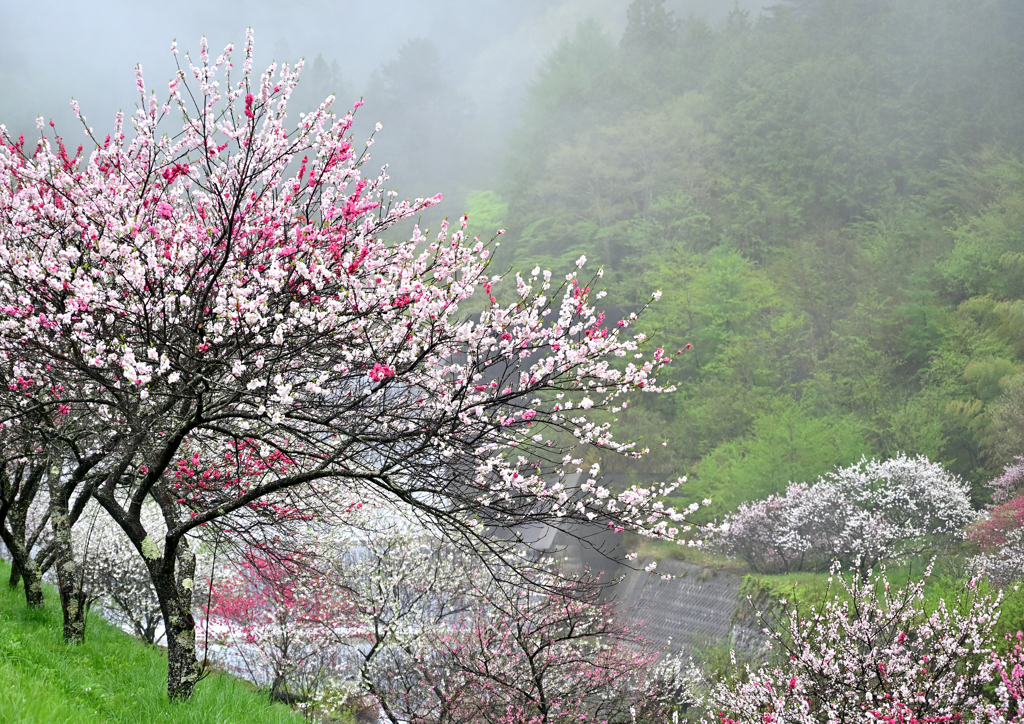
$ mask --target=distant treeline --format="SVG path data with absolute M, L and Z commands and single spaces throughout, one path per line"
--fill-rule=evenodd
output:
M 694 475 L 686 495 L 715 499 L 714 514 L 869 455 L 924 454 L 973 481 L 977 504 L 985 498 L 983 483 L 1024 447 L 1024 47 L 1024 5 L 1014 0 L 805 0 L 781 5 L 757 20 L 737 11 L 717 25 L 673 16 L 660 0 L 634 0 L 623 38 L 612 38 L 595 23 L 582 25 L 549 56 L 530 90 L 521 127 L 508 150 L 503 187 L 471 196 L 471 225 L 481 232 L 506 224 L 499 267 L 568 266 L 581 254 L 604 266 L 609 303 L 629 306 L 661 287 L 665 294 L 646 323 L 669 352 L 693 344 L 672 367 L 679 393 L 634 400 L 627 425 L 654 450 L 635 472 Z

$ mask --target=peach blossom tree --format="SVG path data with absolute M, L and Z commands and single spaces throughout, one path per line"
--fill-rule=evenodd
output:
M 161 607 L 169 647 L 168 694 L 172 700 L 188 699 L 199 676 L 192 608 L 196 560 L 187 540 L 204 529 L 263 530 L 317 514 L 325 504 L 378 495 L 402 510 L 424 516 L 465 547 L 497 545 L 490 529 L 529 523 L 609 525 L 663 538 L 675 537 L 685 516 L 657 502 L 673 485 L 610 492 L 595 474 L 570 487 L 565 476 L 581 471 L 579 447 L 592 445 L 605 454 L 642 455 L 643 449 L 615 437 L 606 412 L 623 408 L 627 393 L 662 392 L 653 375 L 671 359 L 660 350 L 646 353 L 643 333 L 630 334 L 635 316 L 608 325 L 593 306 L 601 294 L 577 269 L 557 279 L 539 269 L 517 276 L 510 300 L 497 299 L 489 261 L 493 246 L 445 223 L 431 236 L 416 227 L 409 238 L 384 238 L 390 228 L 440 201 L 440 196 L 401 202 L 387 187 L 386 172 L 367 172 L 369 155 L 351 139 L 352 113 L 334 114 L 332 97 L 297 119 L 287 108 L 301 67 L 275 66 L 253 73 L 251 32 L 238 69 L 230 47 L 214 58 L 203 41 L 197 60 L 186 55 L 162 97 L 146 89 L 141 69 L 137 69 L 138 107 L 128 120 L 119 113 L 110 135 L 96 134 L 72 103 L 87 132 L 87 147 L 72 148 L 42 125 L 34 143 L 3 133 L 0 160 L 0 353 L 10 376 L 5 428 L 39 440 L 56 486 L 69 477 L 86 486 L 143 559 Z M 39 418 L 75 420 L 74 434 L 40 436 Z M 142 511 L 152 501 L 160 509 L 165 534 L 147 528 Z M 71 550 L 69 525 L 55 533 Z

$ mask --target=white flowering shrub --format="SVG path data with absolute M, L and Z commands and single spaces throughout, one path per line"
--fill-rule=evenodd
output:
M 903 455 L 886 461 L 861 459 L 860 463 L 828 473 L 813 484 L 790 484 L 785 496 L 772 496 L 766 500 L 743 504 L 725 520 L 713 537 L 713 545 L 723 552 L 742 559 L 758 572 L 778 572 L 803 568 L 826 568 L 834 559 L 848 565 L 858 560 L 863 572 L 880 561 L 898 559 L 924 550 L 931 536 L 955 534 L 978 515 L 971 507 L 967 483 L 923 456 L 913 458 Z
M 984 552 L 971 558 L 969 562 L 969 567 L 973 574 L 980 577 L 984 577 L 996 585 L 1005 586 L 1017 581 L 1024 579 L 1024 528 L 1018 528 L 1006 533 L 1003 544 L 988 552 Z

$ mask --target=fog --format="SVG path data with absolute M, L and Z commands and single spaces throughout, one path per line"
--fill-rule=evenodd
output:
M 644 305 L 655 288 L 665 292 L 652 314 L 659 347 L 686 351 L 667 374 L 680 393 L 633 406 L 620 419 L 628 436 L 653 441 L 651 454 L 640 461 L 601 460 L 607 473 L 668 477 L 692 473 L 687 502 L 713 497 L 717 515 L 868 455 L 924 454 L 972 480 L 977 501 L 985 500 L 984 481 L 1024 449 L 1024 238 L 1024 4 L 1017 0 L 609 0 L 397 1 L 385 5 L 292 0 L 271 4 L 67 2 L 10 4 L 0 28 L 0 122 L 31 137 L 36 116 L 50 117 L 73 144 L 81 137 L 67 107 L 73 95 L 99 133 L 136 102 L 133 64 L 142 63 L 149 88 L 162 89 L 175 69 L 169 43 L 194 53 L 204 33 L 215 52 L 255 29 L 257 70 L 275 60 L 308 62 L 289 109 L 308 110 L 334 91 L 340 109 L 365 96 L 354 131 L 357 141 L 381 121 L 370 169 L 385 163 L 401 197 L 446 196 L 425 223 L 470 212 L 470 231 L 486 237 L 505 226 L 493 269 L 572 269 L 581 255 L 602 268 L 609 316 Z
M 496 172 L 506 136 L 517 121 L 525 90 L 543 58 L 582 21 L 594 19 L 617 39 L 624 26 L 628 0 L 431 0 L 399 0 L 386 4 L 317 0 L 237 3 L 184 0 L 173 2 L 130 2 L 114 0 L 86 3 L 61 0 L 50 3 L 9 3 L 0 30 L 0 121 L 14 134 L 32 135 L 38 115 L 55 121 L 64 136 L 75 141 L 78 131 L 67 102 L 74 97 L 98 132 L 110 124 L 117 108 L 129 110 L 135 105 L 134 65 L 141 62 L 149 88 L 161 89 L 175 70 L 169 44 L 176 39 L 180 50 L 197 52 L 200 37 L 206 35 L 214 52 L 229 44 L 242 45 L 247 27 L 254 28 L 256 39 L 255 69 L 263 68 L 272 60 L 292 62 L 306 58 L 306 75 L 292 107 L 315 104 L 330 92 L 337 92 L 339 108 L 349 107 L 360 96 L 368 97 L 357 128 L 365 133 L 378 120 L 387 128 L 379 137 L 374 161 L 388 162 L 407 196 L 448 192 L 490 180 Z M 411 41 L 425 41 L 437 55 L 427 65 L 412 70 L 428 76 L 434 96 L 423 98 L 449 118 L 440 134 L 459 132 L 460 141 L 433 138 L 439 153 L 463 155 L 463 163 L 451 165 L 429 154 L 419 164 L 441 165 L 435 170 L 403 168 L 402 154 L 422 129 L 405 117 L 409 112 L 375 96 L 383 66 L 400 60 L 400 50 Z M 734 7 L 747 7 L 756 13 L 764 3 L 757 0 L 675 0 L 669 4 L 679 17 L 719 18 Z M 320 74 L 312 72 L 317 56 L 321 56 Z M 410 188 L 416 182 L 428 182 L 432 188 Z

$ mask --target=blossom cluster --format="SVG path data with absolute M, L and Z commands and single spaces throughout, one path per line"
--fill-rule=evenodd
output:
M 969 561 L 969 566 L 974 573 L 1002 586 L 1024 579 L 1024 495 L 1021 491 L 1024 486 L 1024 458 L 1019 456 L 1009 465 L 1005 466 L 1003 473 L 989 483 L 994 503 L 983 518 L 975 523 L 968 531 L 967 538 L 983 550 Z
M 882 560 L 899 558 L 920 550 L 929 535 L 954 534 L 977 517 L 970 504 L 968 485 L 924 456 L 913 458 L 901 455 L 884 461 L 862 459 L 859 463 L 827 474 L 813 484 L 791 483 L 785 495 L 774 495 L 765 500 L 742 504 L 714 533 L 713 544 L 730 555 L 744 559 L 755 571 L 778 572 L 804 567 L 827 567 L 834 559 L 849 564 L 858 559 L 865 569 Z
M 1016 456 L 1011 464 L 1004 466 L 1003 472 L 989 483 L 988 487 L 993 490 L 992 497 L 994 503 L 1001 503 L 1005 502 L 1024 486 L 1024 456 Z
M 792 724 L 819 722 L 909 723 L 914 722 L 1014 722 L 1022 720 L 1020 644 L 1006 656 L 1000 655 L 993 631 L 998 618 L 1000 597 L 982 594 L 971 581 L 956 601 L 928 605 L 924 591 L 929 575 L 902 588 L 893 588 L 885 575 L 842 577 L 840 567 L 833 567 L 830 588 L 838 579 L 843 595 L 827 595 L 822 606 L 803 612 L 795 601 L 780 601 L 780 614 L 759 613 L 774 660 L 756 669 L 746 666 L 729 678 L 712 682 L 695 677 L 695 693 L 712 718 L 726 723 L 768 722 Z M 998 686 L 994 701 L 985 691 L 992 682 Z

